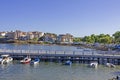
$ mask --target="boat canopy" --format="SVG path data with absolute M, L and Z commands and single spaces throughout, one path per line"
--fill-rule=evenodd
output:
M 1 55 L 1 57 L 8 57 L 10 55 L 5 54 L 7 55 Z

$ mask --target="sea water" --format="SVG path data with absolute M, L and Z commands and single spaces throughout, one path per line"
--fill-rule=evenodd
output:
M 117 76 L 114 73 L 118 71 L 119 71 L 120 68 L 118 66 L 115 68 L 109 68 L 102 65 L 99 65 L 98 68 L 89 68 L 87 65 L 87 64 L 74 63 L 70 66 L 62 65 L 62 63 L 48 62 L 40 62 L 39 64 L 35 65 L 26 64 L 22 64 L 18 61 L 14 61 L 14 62 L 8 64 L 2 65 L 0 65 L 0 80 L 107 80 L 111 78 Z
M 0 63 L 0 80 L 107 80 L 113 77 L 116 77 L 116 72 L 119 72 L 120 68 L 118 65 L 116 68 L 109 68 L 103 65 L 99 65 L 97 69 L 93 68 L 89 68 L 87 65 L 89 64 L 74 63 L 70 66 L 66 66 L 61 64 L 63 63 L 47 62 L 40 62 L 40 64 L 36 65 L 24 64 L 20 64 L 20 61 L 12 61 L 14 62 L 5 65 L 1 65 Z M 14 44 L 0 44 L 0 49 L 24 49 L 37 50 L 41 49 L 50 50 L 63 50 L 68 51 L 66 50 L 77 51 L 82 51 L 82 49 L 76 49 L 76 47 L 72 46 L 66 46 L 50 45 L 41 45 L 37 44 L 37 45 L 32 44 L 32 45 L 27 44 L 22 45 Z M 117 75 L 119 75 L 118 73 Z

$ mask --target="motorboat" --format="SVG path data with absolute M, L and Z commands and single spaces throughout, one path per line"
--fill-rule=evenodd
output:
M 106 66 L 111 68 L 115 68 L 116 66 L 114 64 L 110 63 L 106 63 Z
M 65 62 L 64 65 L 72 65 L 72 62 L 69 60 Z
M 29 63 L 31 64 L 38 64 L 40 61 L 40 59 L 38 58 L 36 58 Z
M 7 55 L 1 55 L 0 62 L 2 64 L 6 64 L 14 60 L 13 59 L 13 58 L 6 54 Z
M 89 65 L 89 67 L 96 68 L 98 67 L 98 63 L 96 62 L 91 62 Z
M 22 61 L 21 59 L 20 63 L 25 64 L 30 63 L 31 59 L 28 55 L 27 57 L 25 57 Z

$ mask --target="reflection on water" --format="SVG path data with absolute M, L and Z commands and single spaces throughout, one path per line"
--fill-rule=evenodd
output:
M 0 44 L 0 49 L 22 49 L 20 50 L 24 49 L 37 50 L 43 49 L 46 50 L 82 50 L 80 49 L 76 49 L 76 47 L 72 46 L 66 46 L 52 45 L 47 45 L 33 44 L 24 44 L 20 45 L 16 44 Z
M 81 64 L 77 63 L 72 64 L 72 66 L 68 66 L 62 65 L 62 63 L 45 62 L 39 62 L 41 63 L 37 65 L 21 64 L 18 62 L 20 61 L 16 61 L 7 65 L 0 65 L 0 80 L 107 80 L 115 76 L 114 72 L 118 71 L 120 69 L 119 67 L 115 68 L 108 68 L 101 65 L 99 65 L 97 69 L 92 68 L 88 68 L 86 64 Z

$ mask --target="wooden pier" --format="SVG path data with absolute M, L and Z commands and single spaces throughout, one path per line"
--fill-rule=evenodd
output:
M 9 54 L 11 56 L 15 59 L 20 60 L 24 58 L 26 56 L 30 56 L 32 58 L 38 57 L 43 61 L 54 61 L 58 62 L 62 61 L 71 60 L 73 62 L 85 63 L 89 63 L 93 61 L 97 61 L 99 64 L 112 63 L 118 65 L 120 65 L 120 54 L 119 52 L 109 51 L 98 51 L 92 50 L 91 52 L 91 50 L 75 51 L 63 51 L 47 50 L 16 50 L 4 49 L 0 49 L 0 55 L 5 54 Z

